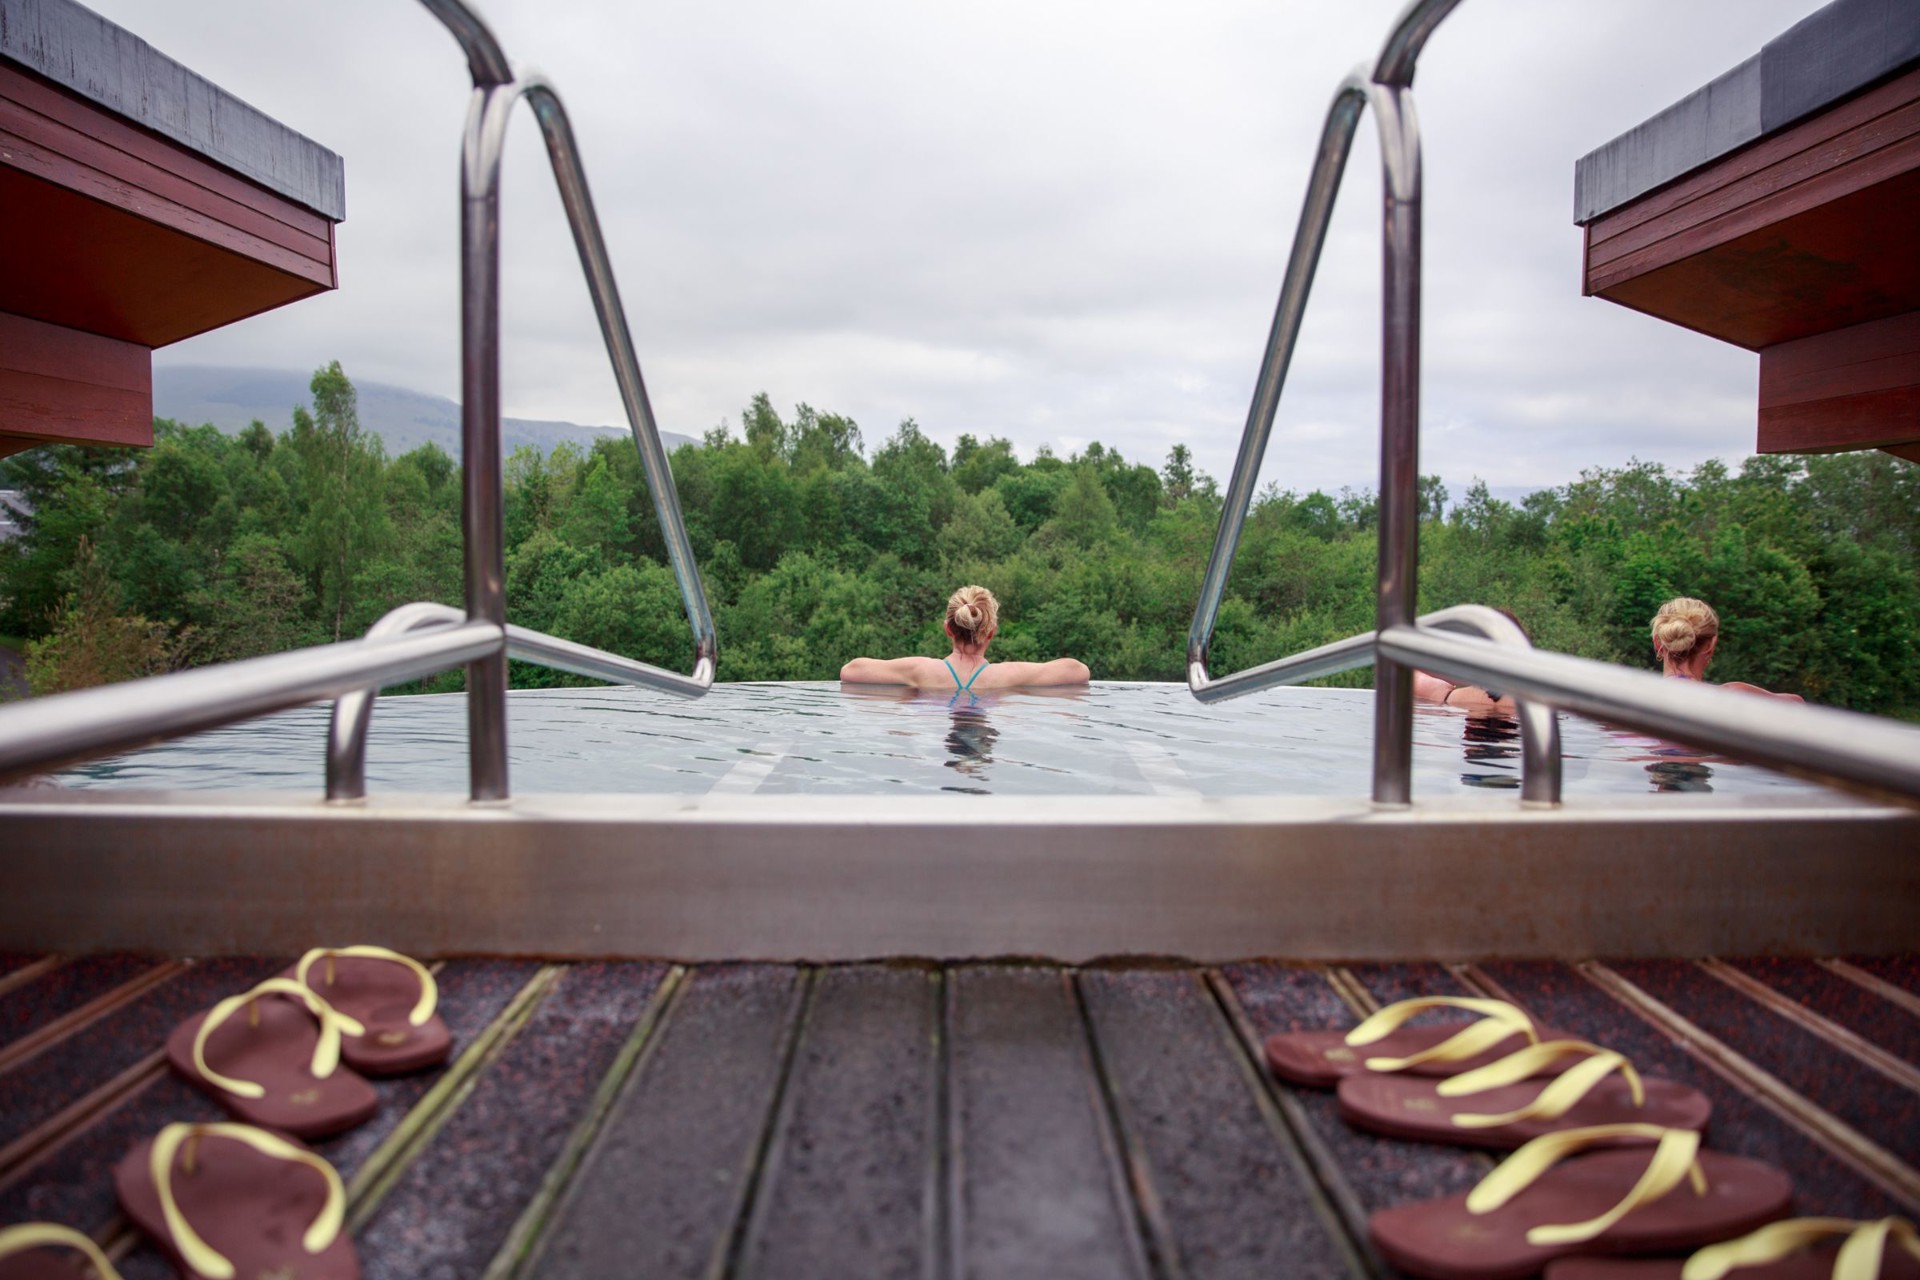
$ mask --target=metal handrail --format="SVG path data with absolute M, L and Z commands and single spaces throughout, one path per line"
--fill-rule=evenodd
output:
M 1378 659 L 1377 632 L 1365 632 L 1249 669 L 1226 680 L 1210 682 L 1203 667 L 1189 666 L 1189 685 L 1195 697 L 1204 704 L 1222 701 L 1271 687 L 1296 684 L 1372 664 Z M 1516 712 L 1522 735 L 1522 804 L 1556 806 L 1561 800 L 1561 753 L 1558 720 L 1551 707 L 1529 699 L 1516 697 Z M 1419 617 L 1417 628 L 1467 632 L 1499 646 L 1503 653 L 1517 648 L 1531 651 L 1531 641 L 1517 624 L 1496 610 L 1480 605 L 1459 605 Z
M 508 657 L 597 679 L 676 692 L 687 677 L 650 665 L 509 623 L 504 632 Z M 337 697 L 330 722 L 326 766 L 326 797 L 331 802 L 355 801 L 365 798 L 366 747 L 377 684 L 370 684 Z M 440 603 L 422 602 L 401 606 L 384 615 L 366 634 L 369 639 L 408 632 L 450 627 L 460 624 L 467 617 L 463 611 Z M 695 676 L 711 680 L 711 666 L 703 658 Z
M 569 120 L 556 90 L 535 72 L 517 73 L 485 21 L 465 0 L 420 0 L 454 35 L 466 54 L 474 87 L 462 150 L 463 529 L 466 611 L 426 602 L 401 606 L 376 623 L 367 638 L 42 699 L 0 710 L 0 780 L 200 731 L 330 697 L 338 699 L 329 733 L 327 788 L 329 800 L 364 796 L 365 739 L 376 689 L 464 664 L 468 671 L 470 794 L 475 801 L 504 799 L 508 792 L 505 706 L 508 656 L 687 697 L 705 694 L 716 676 L 717 636 Z M 685 675 L 506 623 L 499 375 L 499 190 L 504 141 L 513 106 L 526 97 L 540 125 L 694 639 L 693 673 Z
M 681 514 L 670 468 L 659 436 L 571 126 L 559 94 L 538 72 L 514 69 L 486 23 L 465 0 L 421 0 L 455 37 L 466 54 L 474 86 L 462 147 L 462 383 L 463 523 L 467 616 L 505 627 L 503 496 L 504 482 L 500 451 L 500 175 L 507 129 L 516 103 L 526 97 L 542 130 L 559 192 L 578 251 L 694 639 L 696 666 L 689 677 L 649 667 L 643 684 L 682 696 L 699 696 L 711 686 L 717 660 L 717 634 Z M 470 664 L 468 676 L 470 795 L 475 800 L 503 799 L 508 793 L 506 721 L 507 655 L 503 651 Z M 556 642 L 541 651 L 599 668 L 627 661 L 598 650 Z
M 1378 652 L 1394 660 L 1478 682 L 1491 682 L 1502 690 L 1695 747 L 1723 752 L 1801 777 L 1881 797 L 1920 799 L 1920 729 L 1860 713 L 1735 693 L 1566 654 L 1532 650 L 1499 649 L 1422 628 L 1402 626 L 1378 634 Z
M 365 797 L 365 756 L 368 731 L 379 683 L 372 683 L 336 697 L 330 719 L 325 772 L 325 793 L 328 801 L 360 800 Z M 418 602 L 400 606 L 384 615 L 369 628 L 366 638 L 370 640 L 397 634 L 455 626 L 465 619 L 464 611 L 433 602 Z
M 1524 800 L 1557 800 L 1560 786 L 1555 706 L 1718 750 L 1826 783 L 1878 794 L 1920 798 L 1920 731 L 1848 712 L 1716 695 L 1637 672 L 1558 654 L 1543 654 L 1487 620 L 1488 611 L 1470 605 L 1413 620 L 1418 563 L 1417 495 L 1420 247 L 1420 147 L 1409 91 L 1424 43 L 1460 0 L 1414 0 L 1400 14 L 1370 75 L 1362 68 L 1344 79 L 1329 107 L 1262 365 L 1188 639 L 1188 684 L 1195 697 L 1207 703 L 1373 663 L 1377 666 L 1373 798 L 1380 803 L 1407 803 L 1411 789 L 1412 670 L 1417 666 L 1515 692 L 1526 741 Z M 1291 359 L 1360 112 L 1371 104 L 1380 128 L 1385 199 L 1380 518 L 1375 630 L 1218 679 L 1207 671 L 1208 651 Z M 1462 627 L 1496 639 L 1499 647 L 1437 634 Z M 1552 729 L 1553 763 L 1541 760 Z
M 371 684 L 393 683 L 433 674 L 501 650 L 505 642 L 501 628 L 468 619 L 443 630 L 353 640 L 34 699 L 0 708 L 0 781 L 191 734 L 349 693 Z
M 1229 686 L 1248 673 L 1211 680 L 1206 660 L 1233 559 L 1250 506 L 1360 114 L 1370 104 L 1378 126 L 1383 178 L 1383 337 L 1378 571 L 1376 581 L 1376 623 L 1379 630 L 1413 622 L 1417 576 L 1417 531 L 1421 152 L 1411 87 L 1418 55 L 1428 37 L 1460 0 L 1414 0 L 1398 16 L 1373 71 L 1359 66 L 1341 83 L 1329 107 L 1238 455 L 1188 638 L 1190 687 Z M 1409 801 L 1412 752 L 1412 672 L 1390 659 L 1377 660 L 1373 797 L 1380 803 Z

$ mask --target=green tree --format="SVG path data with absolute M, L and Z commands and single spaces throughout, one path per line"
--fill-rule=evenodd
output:
M 391 532 L 383 498 L 384 458 L 378 439 L 363 434 L 358 419 L 356 393 L 337 360 L 316 372 L 310 384 L 314 409 L 295 408 L 291 443 L 299 464 L 305 502 L 294 548 L 302 567 L 314 584 L 323 616 L 329 618 L 333 640 L 340 640 L 352 601 L 356 566 L 383 549 Z

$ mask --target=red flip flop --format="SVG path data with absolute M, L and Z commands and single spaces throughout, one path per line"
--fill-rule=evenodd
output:
M 1489 1064 L 1534 1042 L 1565 1037 L 1536 1027 L 1528 1013 L 1505 1001 L 1462 997 L 1425 997 L 1396 1002 L 1377 1011 L 1350 1031 L 1312 1030 L 1278 1034 L 1265 1039 L 1266 1059 L 1276 1075 L 1290 1083 L 1313 1088 L 1334 1088 L 1344 1077 L 1362 1072 L 1398 1072 L 1426 1076 L 1447 1076 Z M 1403 1023 L 1420 1013 L 1437 1008 L 1457 1008 L 1480 1014 L 1482 1020 L 1466 1025 L 1403 1027 Z
M 1424 1280 L 1518 1280 L 1539 1274 L 1550 1261 L 1574 1254 L 1624 1254 L 1674 1252 L 1733 1237 L 1785 1214 L 1793 1193 L 1786 1175 L 1758 1161 L 1699 1150 L 1699 1133 L 1648 1125 L 1618 1125 L 1563 1132 L 1536 1139 L 1503 1162 L 1470 1193 L 1397 1206 L 1373 1214 L 1368 1229 L 1377 1248 L 1392 1265 Z M 1654 1146 L 1616 1147 L 1567 1158 L 1596 1145 L 1637 1138 Z
M 124 1212 L 193 1280 L 211 1280 L 296 1275 L 305 1280 L 358 1280 L 361 1273 L 352 1245 L 342 1232 L 346 1197 L 338 1175 L 327 1162 L 300 1144 L 245 1124 L 168 1124 L 153 1140 L 138 1144 L 114 1169 L 115 1186 Z
M 1911 1223 L 1897 1217 L 1868 1222 L 1841 1219 L 1811 1218 L 1775 1222 L 1743 1237 L 1700 1250 L 1690 1258 L 1631 1261 L 1578 1258 L 1556 1262 L 1546 1270 L 1547 1280 L 1744 1280 L 1920 1280 L 1920 1235 Z M 1835 1247 L 1812 1247 L 1838 1236 L 1845 1238 Z M 1888 1242 L 1899 1245 L 1900 1252 L 1887 1254 Z
M 1529 1047 L 1490 1065 L 1440 1081 L 1370 1074 L 1349 1076 L 1338 1085 L 1340 1116 L 1358 1128 L 1398 1138 L 1505 1149 L 1517 1148 L 1547 1133 L 1609 1125 L 1651 1124 L 1662 1128 L 1700 1130 L 1707 1125 L 1712 1111 L 1710 1099 L 1692 1087 L 1662 1078 L 1642 1078 L 1622 1054 L 1581 1041 L 1550 1041 Z M 1561 1075 L 1544 1082 L 1533 1079 L 1550 1063 L 1564 1065 Z
M 177 1026 L 165 1046 L 170 1065 L 187 1080 L 211 1094 L 243 1121 L 305 1137 L 321 1137 L 344 1131 L 369 1119 L 378 1108 L 377 1094 L 360 1075 L 338 1067 L 342 1033 L 358 1034 L 363 1028 L 306 987 L 286 978 L 269 978 L 247 992 L 226 999 Z
M 350 1066 L 365 1075 L 382 1077 L 407 1073 L 438 1065 L 449 1057 L 452 1042 L 449 1030 L 436 1012 L 437 987 L 431 972 L 414 959 L 382 947 L 362 945 L 339 948 L 313 948 L 286 974 L 323 997 L 330 1006 L 361 1024 L 363 1031 L 344 1035 L 340 1052 Z
M 28 1223 L 0 1229 L 0 1280 L 120 1280 L 119 1273 L 91 1238 L 68 1227 L 49 1223 Z M 83 1269 L 82 1263 L 71 1256 L 76 1252 L 92 1270 Z

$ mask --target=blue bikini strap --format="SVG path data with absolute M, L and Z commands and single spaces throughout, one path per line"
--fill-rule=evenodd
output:
M 950 674 L 955 681 L 957 692 L 969 692 L 972 683 L 977 679 L 980 672 L 985 670 L 989 664 L 983 663 L 963 685 L 950 661 L 943 659 L 943 664 L 947 666 Z

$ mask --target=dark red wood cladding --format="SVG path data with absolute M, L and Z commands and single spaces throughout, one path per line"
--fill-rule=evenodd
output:
M 1920 441 L 1920 70 L 1912 70 L 1590 222 L 1585 229 L 1585 292 L 1761 353 L 1757 449 L 1762 452 L 1812 452 L 1878 447 L 1912 458 Z
M 332 224 L 327 219 L 18 68 L 0 65 L 0 309 L 156 348 L 336 286 Z
M 38 443 L 55 442 L 147 447 L 152 441 L 151 358 L 146 347 L 0 312 L 0 456 Z
M 1587 226 L 1585 291 L 1754 350 L 1833 329 L 1880 319 L 1920 307 L 1920 260 L 1914 229 L 1920 222 L 1920 71 L 1912 71 L 1600 218 Z
M 1887 446 L 1920 440 L 1920 310 L 1898 317 L 1823 334 L 1769 348 L 1760 354 L 1759 450 L 1763 452 L 1792 452 Z

